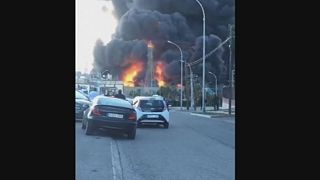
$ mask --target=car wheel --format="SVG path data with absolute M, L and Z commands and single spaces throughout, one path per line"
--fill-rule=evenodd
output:
M 128 139 L 135 139 L 136 133 L 136 129 L 133 130 L 129 132 L 128 133 Z
M 164 128 L 168 129 L 169 127 L 169 123 L 164 123 Z
M 88 119 L 86 122 L 85 130 L 85 134 L 88 135 L 92 135 L 94 130 L 91 123 L 89 123 Z

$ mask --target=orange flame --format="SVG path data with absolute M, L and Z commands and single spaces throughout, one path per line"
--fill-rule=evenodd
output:
M 134 61 L 133 64 L 132 64 L 126 69 L 122 75 L 122 81 L 124 82 L 124 86 L 133 87 L 135 86 L 135 81 L 138 74 L 140 74 L 143 69 L 144 64 L 140 61 Z
M 159 87 L 163 86 L 165 85 L 164 76 L 164 72 L 165 64 L 161 63 L 163 62 L 158 62 L 156 65 L 155 74 L 155 78 L 157 81 Z

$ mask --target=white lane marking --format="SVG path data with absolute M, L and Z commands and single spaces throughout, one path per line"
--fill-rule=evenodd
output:
M 122 170 L 120 162 L 120 158 L 119 153 L 115 140 L 112 139 L 111 142 L 111 146 L 110 144 L 111 150 L 112 167 L 113 173 L 113 180 L 120 180 L 124 179 L 122 177 Z
M 204 115 L 200 114 L 190 113 L 190 115 L 198 116 L 202 117 L 211 118 L 211 116 L 209 115 Z
M 209 115 L 205 115 L 193 113 L 190 113 L 190 115 L 198 116 L 203 117 L 210 118 L 216 120 L 217 120 L 219 119 L 214 118 L 216 117 L 212 117 Z M 219 120 L 220 121 L 227 122 L 228 123 L 235 124 L 235 121 L 233 120 Z

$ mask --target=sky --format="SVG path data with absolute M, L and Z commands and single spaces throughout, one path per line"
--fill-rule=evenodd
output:
M 100 38 L 105 44 L 111 40 L 111 36 L 115 31 L 117 25 L 117 21 L 112 14 L 113 6 L 111 1 L 99 0 L 76 0 L 76 71 L 86 72 L 88 73 L 92 70 L 93 56 L 93 50 L 96 40 Z

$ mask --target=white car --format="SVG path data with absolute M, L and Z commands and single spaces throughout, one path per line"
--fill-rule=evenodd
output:
M 166 102 L 164 101 L 163 97 L 159 96 L 138 96 L 133 99 L 133 106 L 137 114 L 137 122 L 138 128 L 140 125 L 147 124 L 156 124 L 154 125 L 162 124 L 165 128 L 169 128 L 169 112 L 167 108 Z

